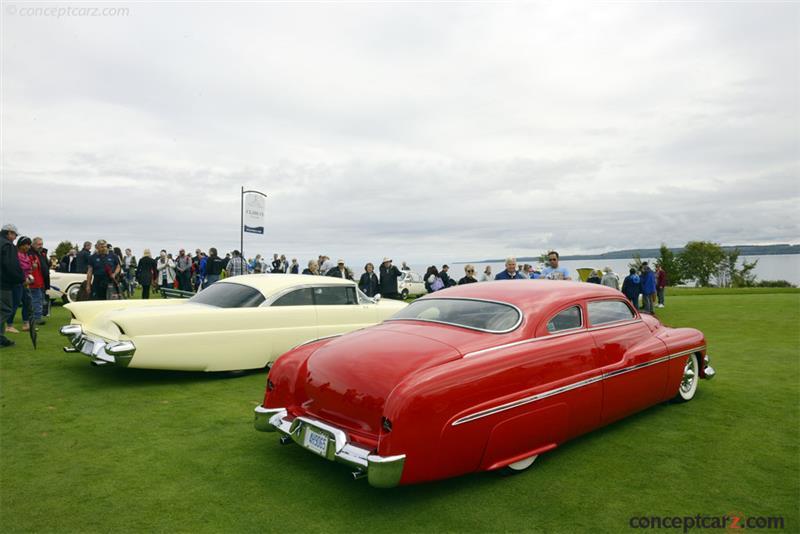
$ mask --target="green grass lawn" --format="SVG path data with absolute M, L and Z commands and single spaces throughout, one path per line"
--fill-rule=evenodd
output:
M 16 334 L 17 347 L 0 351 L 0 532 L 110 532 L 114 531 L 249 532 L 280 530 L 290 532 L 454 531 L 627 532 L 631 516 L 671 516 L 718 515 L 733 512 L 749 516 L 783 516 L 788 533 L 800 530 L 800 291 L 684 291 L 674 290 L 658 314 L 668 325 L 697 327 L 705 332 L 718 377 L 702 384 L 694 401 L 683 405 L 661 405 L 580 438 L 540 457 L 531 470 L 510 478 L 486 472 L 428 484 L 384 490 L 371 488 L 365 480 L 351 481 L 346 467 L 325 461 L 292 445 L 280 446 L 276 435 L 254 431 L 252 410 L 263 399 L 264 372 L 235 377 L 90 366 L 85 356 L 62 353 L 63 339 L 55 332 L 67 319 L 66 311 L 56 306 L 47 325 L 41 327 L 38 350 L 32 350 L 26 336 Z

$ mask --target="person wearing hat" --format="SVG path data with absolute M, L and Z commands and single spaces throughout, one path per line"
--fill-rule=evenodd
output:
M 402 295 L 399 294 L 398 289 L 398 278 L 404 275 L 396 266 L 392 265 L 392 258 L 384 257 L 379 269 L 380 275 L 380 293 L 383 297 L 398 300 L 402 300 Z
M 25 279 L 18 257 L 18 252 L 14 242 L 18 233 L 17 227 L 12 224 L 5 224 L 0 231 L 0 320 L 0 348 L 10 347 L 15 344 L 5 336 L 6 321 L 11 312 L 13 300 L 13 288 L 23 283 Z
M 326 274 L 326 276 L 335 277 L 353 280 L 352 276 L 349 271 L 346 267 L 343 259 L 339 259 L 336 266 L 330 269 Z

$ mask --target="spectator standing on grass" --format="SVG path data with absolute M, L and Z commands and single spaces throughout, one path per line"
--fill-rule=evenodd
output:
M 276 252 L 273 256 L 273 260 L 271 264 L 272 269 L 271 272 L 275 274 L 285 273 L 285 267 L 281 261 L 278 254 Z
M 549 265 L 542 270 L 541 278 L 552 280 L 571 280 L 570 272 L 567 268 L 559 266 L 560 258 L 558 251 L 551 251 L 547 253 L 548 264 Z
M 656 279 L 655 274 L 649 266 L 648 262 L 642 262 L 641 281 L 642 303 L 642 309 L 646 312 L 653 313 L 653 300 L 655 299 L 656 291 Z
M 468 264 L 464 267 L 465 275 L 458 281 L 458 285 L 463 285 L 471 283 L 475 283 L 478 281 L 475 277 L 475 270 L 474 265 Z
M 237 250 L 233 250 L 233 255 L 231 259 L 225 269 L 227 277 L 238 276 L 242 275 L 247 274 L 246 265 L 245 260 L 241 257 L 241 253 Z
M 392 258 L 384 257 L 379 269 L 380 293 L 383 297 L 398 300 L 402 300 L 402 295 L 399 294 L 398 289 L 398 279 L 404 275 L 396 266 L 392 265 Z
M 92 255 L 92 250 L 91 252 L 92 245 L 90 241 L 85 241 L 83 247 L 81 251 L 77 253 L 77 259 L 76 272 L 85 274 L 88 270 L 90 259 Z
M 426 272 L 425 279 L 426 287 L 430 293 L 438 291 L 446 287 L 444 282 L 438 270 L 435 265 L 434 266 L 430 266 Z
M 178 289 L 189 292 L 192 292 L 191 281 L 191 276 L 192 262 L 191 257 L 186 254 L 185 249 L 181 248 L 175 262 L 175 266 L 178 283 Z
M 47 256 L 47 251 L 43 246 L 43 241 L 41 237 L 35 237 L 32 241 L 30 253 L 33 258 L 33 267 L 34 283 L 30 286 L 34 318 L 37 324 L 44 324 L 42 317 L 45 313 L 45 305 L 46 291 L 50 289 L 50 271 Z
M 89 266 L 87 272 L 87 283 L 91 290 L 91 296 L 92 300 L 107 300 L 108 296 L 108 286 L 119 273 L 121 269 L 117 256 L 108 250 L 106 240 L 97 240 L 96 247 L 97 252 L 90 257 Z
M 631 268 L 628 276 L 626 276 L 623 282 L 621 291 L 631 302 L 638 310 L 639 307 L 639 296 L 641 288 L 641 282 L 640 278 L 636 273 L 635 269 Z
M 23 279 L 21 296 L 22 318 L 23 324 L 22 331 L 29 331 L 29 320 L 31 317 L 32 311 L 31 307 L 32 301 L 31 291 L 30 287 L 33 281 L 32 267 L 32 257 L 29 253 L 32 240 L 26 236 L 22 236 L 17 241 L 17 254 L 19 263 L 23 273 Z
M 122 261 L 122 269 L 124 276 L 126 290 L 129 296 L 132 296 L 135 287 L 137 263 L 136 257 L 132 255 L 132 251 L 130 248 L 126 248 Z
M 587 282 L 590 283 L 601 285 L 602 283 L 602 279 L 598 270 L 592 270 L 587 278 Z
M 411 268 L 407 265 L 406 261 L 402 261 L 402 263 L 400 269 L 402 271 L 411 271 Z
M 451 287 L 456 285 L 458 283 L 449 276 L 449 266 L 445 263 L 440 270 L 439 275 L 443 282 L 445 287 Z
M 142 257 L 136 267 L 136 280 L 142 288 L 142 299 L 149 299 L 151 286 L 154 284 L 157 279 L 157 268 L 156 261 L 152 258 L 150 249 L 145 248 Z
M 18 257 L 18 251 L 13 241 L 17 238 L 17 227 L 12 224 L 4 224 L 0 232 L 0 348 L 13 346 L 14 342 L 5 337 L 7 319 L 11 316 L 13 300 L 13 292 L 15 287 L 20 286 L 20 291 L 25 278 Z
M 66 273 L 78 273 L 77 249 L 73 248 L 61 259 L 59 264 L 58 271 Z
M 173 287 L 175 276 L 175 264 L 171 257 L 167 253 L 163 248 L 160 252 L 160 256 L 157 262 L 158 278 L 159 284 L 161 288 L 169 288 Z
M 374 271 L 374 265 L 368 262 L 365 266 L 365 272 L 360 276 L 359 285 L 360 290 L 368 296 L 373 297 L 379 293 L 379 280 Z
M 307 268 L 303 270 L 302 275 L 319 275 L 319 265 L 317 260 L 310 260 L 307 265 Z
M 656 288 L 658 303 L 658 308 L 665 308 L 664 303 L 665 289 L 668 283 L 668 279 L 667 274 L 659 263 L 656 266 Z
M 614 272 L 610 266 L 606 266 L 604 270 L 605 272 L 601 280 L 601 284 L 605 286 L 613 288 L 619 290 L 619 276 Z
M 505 261 L 505 265 L 506 269 L 495 276 L 495 280 L 504 280 L 519 279 L 523 279 L 523 276 L 517 272 L 517 265 L 516 258 L 512 257 L 507 257 Z
M 329 270 L 326 274 L 326 276 L 347 279 L 352 279 L 352 275 L 348 277 L 348 271 L 346 267 L 343 259 L 339 259 L 336 266 Z
M 225 265 L 224 259 L 218 256 L 217 249 L 213 247 L 209 249 L 209 254 L 206 259 L 205 272 L 205 276 L 203 286 L 204 289 L 219 280 Z
M 298 274 L 300 273 L 298 260 L 296 258 L 292 258 L 291 263 L 291 265 L 289 269 L 290 274 Z
M 480 281 L 483 282 L 487 281 L 491 281 L 495 279 L 493 275 L 492 274 L 492 270 L 490 265 L 487 265 L 482 273 Z

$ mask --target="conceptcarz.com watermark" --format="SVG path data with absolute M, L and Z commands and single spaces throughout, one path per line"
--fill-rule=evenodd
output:
M 78 17 L 128 17 L 131 10 L 127 7 L 109 7 L 87 6 L 22 6 L 13 4 L 5 6 L 5 14 L 12 16 L 34 18 L 43 17 L 61 19 L 59 18 Z
M 676 529 L 686 533 L 693 529 L 706 530 L 725 530 L 730 533 L 745 530 L 774 530 L 785 529 L 785 522 L 783 516 L 749 516 L 739 513 L 729 513 L 720 515 L 707 515 L 697 514 L 693 516 L 631 516 L 628 524 L 631 529 L 640 529 L 644 530 L 655 529 Z

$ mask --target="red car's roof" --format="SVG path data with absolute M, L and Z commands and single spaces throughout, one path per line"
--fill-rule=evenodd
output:
M 467 284 L 453 287 L 427 295 L 422 298 L 444 298 L 451 297 L 470 298 L 499 301 L 515 305 L 519 308 L 528 316 L 536 313 L 543 308 L 547 309 L 560 303 L 566 304 L 577 299 L 619 297 L 624 296 L 618 290 L 597 284 L 572 281 L 534 280 L 504 280 Z

